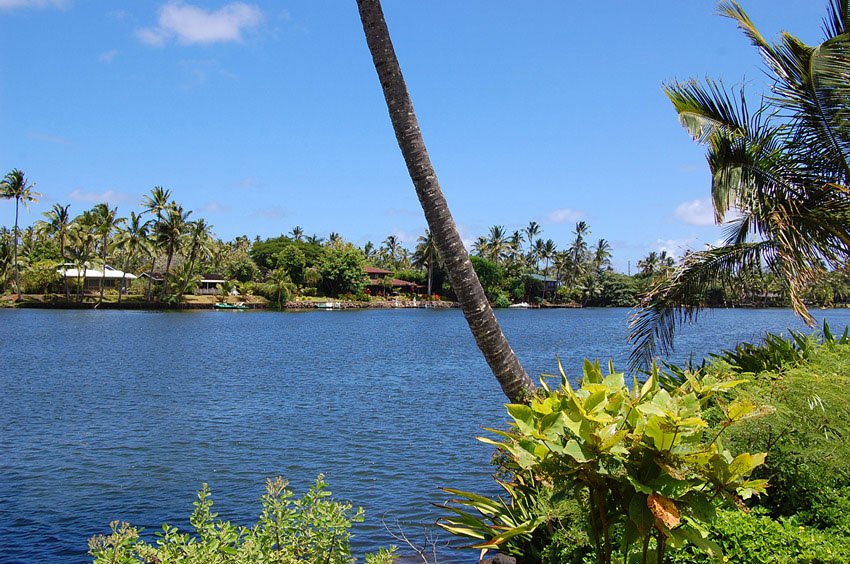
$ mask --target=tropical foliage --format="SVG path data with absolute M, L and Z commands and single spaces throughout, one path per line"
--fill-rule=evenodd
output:
M 830 0 L 823 28 L 825 36 L 821 44 L 811 47 L 789 33 L 783 33 L 777 43 L 768 43 L 737 1 L 721 1 L 720 13 L 736 22 L 760 53 L 773 80 L 772 93 L 753 107 L 742 90 L 730 91 L 720 81 L 673 83 L 664 88 L 689 133 L 708 148 L 707 160 L 712 174 L 711 194 L 717 222 L 726 222 L 727 235 L 722 246 L 688 254 L 677 268 L 652 286 L 633 320 L 634 366 L 648 364 L 654 353 L 669 351 L 676 324 L 694 320 L 706 303 L 706 290 L 713 286 L 735 286 L 744 278 L 771 272 L 786 286 L 793 309 L 809 323 L 813 323 L 804 301 L 804 290 L 828 269 L 844 269 L 850 247 L 850 160 L 850 81 L 850 6 L 847 0 Z
M 478 439 L 497 447 L 504 455 L 501 467 L 512 480 L 499 482 L 510 495 L 511 504 L 456 490 L 446 490 L 459 497 L 447 508 L 455 513 L 440 523 L 447 531 L 473 539 L 475 548 L 516 554 L 528 562 L 546 560 L 554 531 L 570 524 L 562 522 L 558 511 L 539 511 L 540 489 L 548 490 L 546 507 L 559 507 L 551 502 L 570 500 L 584 509 L 585 525 L 597 562 L 662 560 L 666 547 L 678 548 L 691 543 L 713 554 L 720 550 L 709 536 L 709 527 L 719 506 L 735 507 L 765 490 L 768 481 L 749 477 L 764 462 L 765 454 L 733 453 L 720 442 L 725 431 L 737 423 L 770 413 L 770 409 L 742 399 L 727 402 L 717 399 L 744 381 L 690 374 L 677 388 L 662 387 L 659 369 L 654 369 L 645 382 L 626 386 L 624 375 L 610 367 L 604 375 L 598 363 L 585 362 L 582 384 L 574 391 L 562 369 L 560 387 L 552 390 L 542 378 L 542 390 L 526 405 L 508 404 L 511 426 L 509 431 L 492 430 L 500 439 Z M 712 405 L 720 405 L 719 415 L 711 421 L 704 409 Z
M 112 522 L 110 534 L 94 536 L 89 543 L 89 554 L 94 557 L 94 564 L 121 563 L 164 564 L 182 562 L 201 564 L 224 563 L 271 562 L 286 564 L 305 563 L 349 564 L 354 562 L 350 549 L 350 527 L 364 518 L 362 510 L 353 511 L 351 504 L 333 501 L 321 474 L 303 497 L 297 499 L 281 477 L 267 480 L 260 518 L 253 527 L 245 527 L 217 519 L 218 515 L 212 511 L 213 501 L 208 486 L 203 484 L 189 520 L 195 534 L 183 533 L 173 526 L 164 524 L 156 542 L 152 544 L 142 539 L 139 530 L 128 523 Z M 380 551 L 379 555 L 367 555 L 366 562 L 373 564 L 389 564 L 392 560 L 393 549 Z

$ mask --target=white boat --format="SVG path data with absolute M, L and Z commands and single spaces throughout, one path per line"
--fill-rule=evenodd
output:
M 507 307 L 511 308 L 531 308 L 530 304 L 526 302 L 519 302 L 521 303 L 512 304 Z
M 325 309 L 329 310 L 336 309 L 341 309 L 341 304 L 338 302 L 320 302 L 316 304 L 316 308 L 321 309 Z

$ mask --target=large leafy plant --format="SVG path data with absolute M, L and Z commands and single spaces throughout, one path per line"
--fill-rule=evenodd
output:
M 681 546 L 689 542 L 706 551 L 716 553 L 720 549 L 709 537 L 709 526 L 719 505 L 743 506 L 743 501 L 766 490 L 767 481 L 749 479 L 753 470 L 764 462 L 766 455 L 745 453 L 735 456 L 720 444 L 724 430 L 737 422 L 770 412 L 747 400 L 723 401 L 722 394 L 744 381 L 687 373 L 678 388 L 666 389 L 660 385 L 660 371 L 654 367 L 645 382 L 626 386 L 624 373 L 615 372 L 611 363 L 605 376 L 598 363 L 585 362 L 582 385 L 574 391 L 561 367 L 561 386 L 552 390 L 543 377 L 541 389 L 527 405 L 509 403 L 510 430 L 489 430 L 500 439 L 482 438 L 478 440 L 494 445 L 506 456 L 503 465 L 513 477 L 501 482 L 511 501 L 493 500 L 467 492 L 446 490 L 458 496 L 446 507 L 454 514 L 441 520 L 441 526 L 452 533 L 473 539 L 481 551 L 497 550 L 529 558 L 527 547 L 541 530 L 551 531 L 565 525 L 536 506 L 540 489 L 548 490 L 550 500 L 573 498 L 586 508 L 586 526 L 598 563 L 611 563 L 616 551 L 622 560 L 647 562 L 651 555 L 661 563 L 666 546 Z M 710 424 L 703 412 L 710 400 L 721 408 L 717 423 Z

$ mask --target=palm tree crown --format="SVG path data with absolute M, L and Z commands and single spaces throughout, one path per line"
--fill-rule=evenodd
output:
M 724 245 L 688 254 L 679 266 L 651 288 L 632 320 L 632 367 L 645 366 L 656 352 L 670 351 L 674 330 L 678 323 L 694 321 L 704 304 L 705 290 L 713 285 L 729 285 L 742 276 L 767 270 L 786 282 L 794 310 L 810 324 L 814 322 L 800 296 L 804 285 L 819 276 L 826 267 L 841 267 L 850 250 L 850 86 L 850 7 L 847 0 L 830 0 L 824 27 L 826 37 L 820 45 L 810 47 L 789 33 L 783 33 L 777 44 L 768 43 L 736 1 L 722 1 L 719 12 L 734 21 L 760 52 L 773 79 L 772 96 L 753 109 L 747 103 L 743 90 L 731 93 L 719 82 L 708 80 L 703 84 L 693 81 L 664 86 L 684 126 L 697 141 L 708 146 L 707 158 L 712 175 L 711 193 L 717 222 L 723 222 L 733 209 L 738 217 L 727 223 Z

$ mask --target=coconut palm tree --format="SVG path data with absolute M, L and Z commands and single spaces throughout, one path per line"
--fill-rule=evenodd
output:
M 389 266 L 394 269 L 398 269 L 401 248 L 401 244 L 397 236 L 390 234 L 383 242 L 380 251 L 382 260 L 386 266 Z
M 6 174 L 4 178 L 0 183 L 0 197 L 15 200 L 15 221 L 13 235 L 13 266 L 15 277 L 15 283 L 18 295 L 18 300 L 20 300 L 22 295 L 20 283 L 20 271 L 18 261 L 19 223 L 19 208 L 22 203 L 26 209 L 29 203 L 36 202 L 41 195 L 33 190 L 35 184 L 27 181 L 23 172 L 18 169 L 14 169 Z
M 301 240 L 303 236 L 303 230 L 300 226 L 296 226 L 291 230 L 290 234 L 291 234 L 293 239 L 297 241 Z
M 597 243 L 593 248 L 592 253 L 592 262 L 594 270 L 598 273 L 610 268 L 612 255 L 610 243 L 604 239 L 599 239 Z
M 508 242 L 506 232 L 504 226 L 498 225 L 494 225 L 490 227 L 487 239 L 487 258 L 491 261 L 497 264 L 501 264 L 508 247 Z
M 544 243 L 541 250 L 540 256 L 545 262 L 544 272 L 544 276 L 548 277 L 549 263 L 554 257 L 557 250 L 557 246 L 555 242 L 551 239 L 547 239 Z
M 204 258 L 208 257 L 211 251 L 212 235 L 212 226 L 208 224 L 202 218 L 189 223 L 189 234 L 190 240 L 189 244 L 188 267 L 189 276 L 185 276 L 179 292 L 178 299 L 182 298 L 191 280 L 191 275 L 194 274 L 196 262 L 198 258 Z
M 285 299 L 295 290 L 296 286 L 292 281 L 288 272 L 283 268 L 279 268 L 270 272 L 267 280 L 265 283 L 269 291 L 276 296 L 275 304 L 281 309 L 284 305 Z
M 174 254 L 179 248 L 182 241 L 187 234 L 188 217 L 193 212 L 189 211 L 184 211 L 183 207 L 175 202 L 171 202 L 161 222 L 156 225 L 156 235 L 160 244 L 166 251 L 166 265 L 163 280 L 163 284 L 160 290 L 160 300 L 164 299 L 168 289 L 169 273 Z
M 170 204 L 171 190 L 160 186 L 156 186 L 151 189 L 151 193 L 143 198 L 142 205 L 146 212 L 154 214 L 154 223 L 152 231 L 154 238 L 151 247 L 151 265 L 148 277 L 146 299 L 150 302 L 152 295 L 152 285 L 154 272 L 156 261 L 156 254 L 155 250 L 158 245 L 157 234 L 163 218 L 163 214 Z
M 69 212 L 70 205 L 62 206 L 56 202 L 50 211 L 42 213 L 45 218 L 44 227 L 45 232 L 53 236 L 58 239 L 61 261 L 65 261 L 65 254 L 71 222 L 71 218 Z M 70 299 L 68 282 L 66 277 L 63 276 L 66 300 Z
M 95 233 L 99 240 L 101 254 L 102 270 L 99 292 L 99 300 L 95 307 L 97 307 L 103 302 L 105 283 L 107 255 L 109 247 L 109 240 L 119 221 L 117 217 L 117 208 L 110 208 L 107 203 L 101 203 L 96 205 L 92 211 L 94 222 Z
M 428 272 L 427 283 L 427 288 L 428 296 L 434 295 L 432 289 L 433 271 L 435 260 L 438 260 L 439 254 L 432 236 L 429 229 L 426 228 L 424 234 L 417 239 L 417 244 L 413 258 L 413 264 L 418 267 L 427 267 Z
M 122 300 L 122 296 L 126 283 L 126 273 L 129 266 L 134 257 L 141 253 L 152 254 L 153 250 L 150 243 L 149 236 L 149 230 L 152 223 L 150 220 L 143 221 L 142 215 L 131 212 L 130 217 L 121 219 L 118 233 L 115 238 L 115 243 L 116 247 L 122 250 L 123 255 L 121 291 L 119 291 L 118 302 L 120 304 Z
M 528 225 L 524 230 L 524 232 L 530 250 L 534 242 L 537 237 L 541 232 L 540 225 L 534 221 L 530 221 Z
M 357 0 L 361 20 L 366 38 L 382 88 L 397 139 L 432 235 L 444 261 L 448 275 L 475 340 L 504 392 L 511 401 L 517 402 L 526 400 L 534 389 L 534 385 L 519 362 L 504 336 L 476 275 L 443 195 L 424 142 L 413 107 L 389 34 L 379 0 Z
M 715 285 L 731 285 L 737 277 L 764 270 L 775 274 L 786 282 L 794 310 L 809 324 L 814 322 L 800 296 L 805 284 L 815 279 L 825 267 L 841 267 L 850 252 L 850 92 L 850 3 L 846 0 L 830 0 L 824 26 L 825 40 L 818 46 L 809 46 L 787 32 L 774 45 L 766 40 L 736 1 L 722 1 L 719 12 L 734 21 L 759 51 L 772 77 L 772 96 L 762 99 L 758 108 L 749 107 L 743 89 L 731 93 L 718 81 L 674 83 L 664 87 L 682 123 L 696 140 L 708 146 L 707 160 L 712 174 L 711 194 L 717 223 L 723 222 L 731 210 L 738 215 L 728 223 L 724 245 L 688 254 L 669 275 L 652 286 L 632 320 L 632 367 L 646 366 L 656 352 L 667 353 L 672 347 L 673 332 L 679 323 L 695 321 L 705 303 L 704 290 Z
M 82 301 L 85 288 L 85 281 L 90 260 L 95 256 L 95 249 L 97 242 L 97 236 L 95 232 L 95 219 L 91 210 L 87 210 L 73 220 L 69 239 L 71 243 L 69 247 L 69 257 L 77 272 L 77 301 Z

